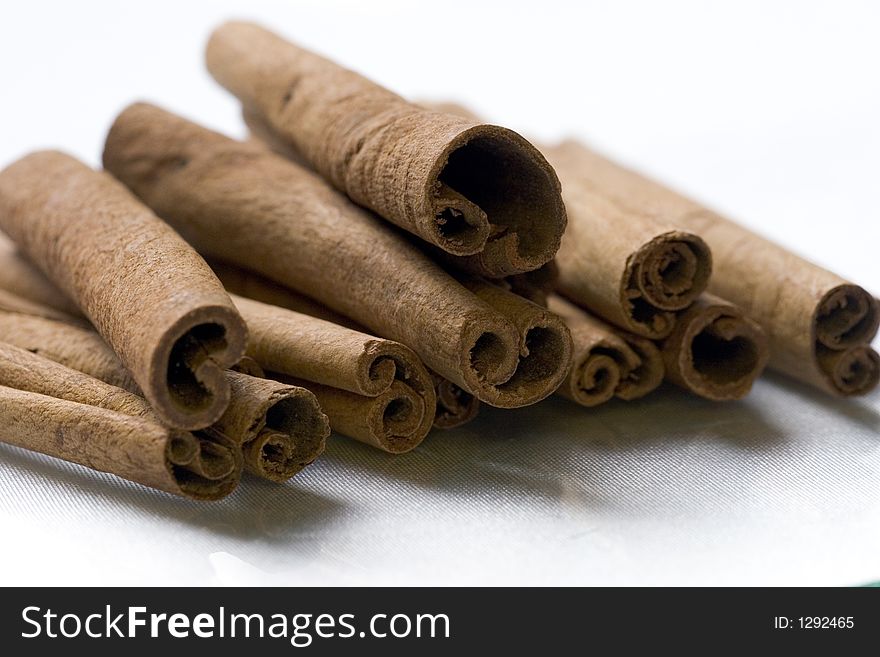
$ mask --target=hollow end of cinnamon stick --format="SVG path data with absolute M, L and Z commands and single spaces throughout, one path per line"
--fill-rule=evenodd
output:
M 169 425 L 190 430 L 200 429 L 215 423 L 224 413 L 229 403 L 230 391 L 226 375 L 227 368 L 234 366 L 243 357 L 247 338 L 247 327 L 233 307 L 203 305 L 184 315 L 163 334 L 150 365 L 149 386 L 142 386 L 158 415 Z
M 443 429 L 450 429 L 460 427 L 474 419 L 478 415 L 480 403 L 477 398 L 452 382 L 437 374 L 432 374 L 435 384 L 435 389 L 437 397 L 437 409 L 433 424 L 434 428 Z
M 739 399 L 748 394 L 755 380 L 763 370 L 769 357 L 767 336 L 757 323 L 748 318 L 736 307 L 721 301 L 708 301 L 705 296 L 682 314 L 674 332 L 664 344 L 662 349 L 668 377 L 675 383 L 702 397 L 718 401 Z
M 497 322 L 489 331 L 485 330 L 486 324 L 481 322 L 478 327 L 480 332 L 472 330 L 468 362 L 462 367 L 469 391 L 485 403 L 501 408 L 514 408 L 526 406 L 542 400 L 557 390 L 568 374 L 572 351 L 572 338 L 563 320 L 545 309 L 505 289 L 476 278 L 466 278 L 461 282 L 509 323 Z
M 833 350 L 841 350 L 870 343 L 877 332 L 880 321 L 880 311 L 877 300 L 860 286 L 845 283 L 830 290 L 823 297 L 815 310 L 814 323 L 816 340 L 823 346 Z
M 197 500 L 215 500 L 226 496 L 236 488 L 240 480 L 243 464 L 242 454 L 240 448 L 219 432 L 208 429 L 195 434 L 177 431 L 173 432 L 166 445 L 166 467 L 178 486 L 182 494 Z
M 880 356 L 869 345 L 857 345 L 844 350 L 830 350 L 820 344 L 817 348 L 817 358 L 820 369 L 834 392 L 843 396 L 856 396 L 865 394 L 876 388 L 880 380 Z
M 298 388 L 296 393 L 287 394 L 273 403 L 266 411 L 263 425 L 255 438 L 243 446 L 245 470 L 275 482 L 281 483 L 288 480 L 314 461 L 323 453 L 330 430 L 328 419 L 321 409 L 315 397 L 305 389 Z
M 463 266 L 473 273 L 494 278 L 531 271 L 549 262 L 558 250 L 567 220 L 561 197 L 561 187 L 555 173 L 537 149 L 515 132 L 496 126 L 482 124 L 471 127 L 457 135 L 442 152 L 432 168 L 428 180 L 430 187 L 426 192 L 432 200 L 434 239 L 428 240 L 453 255 L 472 256 L 463 261 Z

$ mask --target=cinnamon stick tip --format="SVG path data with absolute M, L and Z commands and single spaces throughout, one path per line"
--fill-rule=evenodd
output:
M 453 254 L 466 255 L 488 249 L 489 253 L 481 254 L 480 260 L 487 275 L 498 277 L 534 270 L 551 260 L 559 248 L 567 220 L 558 177 L 543 155 L 526 139 L 514 131 L 498 126 L 473 122 L 459 117 L 462 129 L 438 155 L 427 178 L 426 197 L 434 200 L 430 220 L 435 245 Z
M 225 370 L 239 362 L 244 355 L 247 338 L 247 327 L 230 302 L 229 305 L 208 305 L 200 306 L 185 314 L 163 334 L 150 366 L 148 385 L 141 387 L 159 416 L 172 427 L 191 430 L 200 429 L 215 423 L 225 411 L 229 402 L 230 392 Z
M 880 322 L 880 311 L 877 300 L 861 287 L 851 284 L 843 284 L 833 288 L 824 295 L 817 306 L 813 322 L 816 341 L 830 349 L 838 350 L 869 343 L 877 333 Z

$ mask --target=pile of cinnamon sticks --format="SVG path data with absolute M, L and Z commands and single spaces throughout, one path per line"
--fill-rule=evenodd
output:
M 505 409 L 532 405 L 556 392 L 585 407 L 645 396 L 666 380 L 711 400 L 745 397 L 766 365 L 836 395 L 863 395 L 879 383 L 880 359 L 869 345 L 878 328 L 878 303 L 869 293 L 698 204 L 573 142 L 537 146 L 511 130 L 485 123 L 461 107 L 417 105 L 252 23 L 228 23 L 213 32 L 205 52 L 210 73 L 240 100 L 252 138 L 241 143 L 150 104 L 133 104 L 116 117 L 104 144 L 102 172 L 57 151 L 30 153 L 0 172 L 0 291 L 0 440 L 194 499 L 219 499 L 234 490 L 243 471 L 280 483 L 320 457 L 331 430 L 396 455 L 414 449 L 433 428 L 454 428 L 474 418 L 481 403 Z

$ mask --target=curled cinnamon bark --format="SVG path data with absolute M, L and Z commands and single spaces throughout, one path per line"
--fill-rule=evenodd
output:
M 218 499 L 232 492 L 240 478 L 242 463 L 240 451 L 221 436 L 207 437 L 162 427 L 148 403 L 143 398 L 20 348 L 0 342 L 0 415 L 3 419 L 2 437 L 3 441 L 113 474 L 150 487 L 197 499 Z
M 574 347 L 569 374 L 559 390 L 560 394 L 584 406 L 593 407 L 606 402 L 615 396 L 630 400 L 646 395 L 657 387 L 663 381 L 664 369 L 659 351 L 649 340 L 631 337 L 635 342 L 637 350 L 610 326 L 556 295 L 551 295 L 548 300 L 548 308 L 563 319 L 571 332 Z
M 714 255 L 714 271 L 709 287 L 711 292 L 735 304 L 764 328 L 770 343 L 770 367 L 831 393 L 847 396 L 866 393 L 875 387 L 878 378 L 877 355 L 869 346 L 877 331 L 880 316 L 877 301 L 863 289 L 660 184 L 615 163 L 575 142 L 567 142 L 552 151 L 576 167 L 583 178 L 628 217 L 647 213 L 701 235 L 709 245 Z M 851 369 L 859 374 L 848 377 L 842 373 Z M 836 356 L 824 350 L 839 352 Z
M 664 338 L 672 331 L 676 312 L 686 308 L 706 289 L 712 268 L 709 248 L 698 235 L 675 228 L 673 224 L 663 224 L 651 216 L 624 213 L 584 182 L 576 167 L 555 150 L 546 149 L 565 183 L 564 194 L 571 222 L 556 259 L 559 267 L 559 291 L 580 306 L 589 308 L 608 321 L 638 335 L 654 339 Z
M 230 22 L 214 30 L 205 53 L 209 72 L 242 102 L 252 120 L 265 126 L 271 141 L 289 145 L 325 178 L 359 204 L 447 252 L 460 257 L 458 262 L 472 272 L 496 278 L 537 268 L 552 258 L 566 225 L 557 177 L 540 152 L 514 131 L 422 108 L 330 61 L 298 47 L 254 24 Z
M 176 428 L 195 429 L 210 425 L 222 415 L 230 397 L 224 371 L 243 355 L 247 332 L 224 290 L 202 259 L 171 229 L 106 173 L 96 172 L 63 153 L 48 151 L 28 155 L 0 172 L 0 226 L 28 256 L 78 306 L 117 353 L 163 421 Z
M 429 433 L 436 410 L 436 394 L 428 373 L 414 352 L 399 343 L 381 339 L 314 317 L 234 295 L 233 300 L 248 325 L 251 338 L 247 352 L 267 371 L 292 377 L 315 393 L 328 415 L 332 427 L 343 434 L 395 453 L 407 451 L 418 445 Z
M 323 453 L 330 430 L 328 419 L 315 396 L 303 387 L 287 385 L 280 382 L 229 371 L 228 376 L 232 392 L 230 406 L 213 428 L 232 438 L 242 448 L 245 469 L 251 473 L 279 483 L 289 479 L 313 462 Z
M 769 356 L 766 335 L 759 325 L 744 315 L 741 309 L 707 293 L 681 315 L 673 332 L 663 344 L 662 351 L 668 378 L 678 385 L 708 399 L 719 400 L 739 399 L 748 394 L 754 381 L 763 371 Z
M 553 378 L 547 378 L 545 386 L 508 385 L 523 364 L 520 329 L 509 319 L 468 291 L 406 240 L 364 210 L 352 204 L 310 172 L 263 149 L 236 142 L 155 107 L 139 103 L 125 110 L 116 120 L 105 143 L 104 164 L 205 254 L 246 267 L 306 294 L 368 328 L 371 332 L 411 347 L 429 367 L 489 404 L 509 408 L 535 403 L 553 392 Z

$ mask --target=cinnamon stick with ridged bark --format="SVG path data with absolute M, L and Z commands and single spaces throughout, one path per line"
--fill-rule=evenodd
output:
M 280 374 L 295 378 L 296 382 L 314 393 L 330 419 L 331 426 L 339 432 L 392 453 L 401 453 L 413 449 L 426 437 L 432 425 L 436 410 L 436 397 L 432 380 L 416 354 L 402 344 L 382 339 L 298 312 L 233 295 L 233 300 L 248 325 L 251 338 L 247 353 L 274 376 Z
M 243 356 L 247 331 L 219 282 L 201 258 L 171 229 L 108 174 L 95 171 L 61 152 L 49 151 L 27 155 L 0 172 L 0 226 L 29 257 L 80 308 L 122 360 L 161 419 L 170 426 L 191 430 L 211 425 L 223 414 L 230 396 L 224 370 Z
M 556 295 L 548 297 L 548 308 L 565 321 L 571 333 L 574 347 L 569 374 L 558 393 L 586 407 L 598 406 L 614 397 L 630 400 L 646 395 L 658 387 L 664 378 L 664 365 L 658 348 L 649 340 L 626 334 L 593 316 Z
M 676 384 L 704 398 L 719 401 L 739 399 L 747 395 L 754 382 L 766 366 L 769 355 L 767 336 L 756 322 L 746 316 L 741 309 L 712 295 L 705 294 L 681 314 L 671 335 L 663 342 L 661 350 L 666 368 L 667 378 Z
M 434 370 L 485 402 L 504 408 L 526 406 L 551 394 L 557 383 L 552 372 L 524 372 L 536 358 L 522 359 L 520 331 L 514 323 L 460 285 L 407 240 L 333 190 L 316 175 L 261 148 L 234 141 L 153 106 L 137 103 L 118 116 L 105 142 L 104 165 L 205 254 L 241 265 L 308 295 L 368 328 L 370 332 L 409 346 Z M 531 381 L 528 387 L 506 385 L 514 378 Z
M 229 292 L 245 297 L 321 319 L 362 333 L 367 331 L 358 324 L 308 297 L 294 291 L 257 274 L 218 260 L 210 260 L 210 265 Z M 436 410 L 433 424 L 433 428 L 444 429 L 456 428 L 474 419 L 478 413 L 480 404 L 478 399 L 460 387 L 435 372 L 431 372 L 436 398 Z
M 317 458 L 323 451 L 329 428 L 327 420 L 314 396 L 308 390 L 227 370 L 224 374 L 231 391 L 229 403 L 223 415 L 209 430 L 227 438 L 244 453 L 244 466 L 246 470 L 274 481 L 285 481 Z M 0 312 L 0 340 L 12 344 L 135 394 L 140 394 L 140 389 L 115 354 L 96 332 L 76 325 L 24 314 Z
M 154 488 L 196 499 L 216 500 L 232 492 L 240 478 L 242 460 L 239 450 L 221 435 L 213 434 L 210 438 L 161 426 L 149 405 L 143 398 L 20 348 L 0 342 L 0 440 L 99 470 Z
M 564 183 L 564 195 L 570 218 L 570 224 L 556 259 L 559 269 L 558 290 L 576 304 L 590 309 L 607 321 L 633 333 L 653 339 L 660 339 L 669 335 L 675 322 L 675 313 L 688 307 L 707 287 L 712 269 L 710 249 L 699 235 L 679 228 L 672 223 L 664 223 L 647 214 L 625 214 L 583 181 L 578 168 L 552 149 L 545 149 Z
M 873 389 L 880 378 L 880 358 L 869 345 L 877 331 L 880 314 L 876 300 L 862 288 L 800 257 L 783 247 L 648 178 L 617 164 L 574 141 L 568 141 L 552 150 L 554 162 L 564 160 L 578 170 L 580 177 L 611 202 L 627 217 L 647 213 L 699 234 L 711 248 L 714 256 L 714 271 L 709 287 L 711 292 L 735 304 L 764 328 L 770 343 L 770 367 L 831 393 L 845 396 L 864 394 Z
M 537 268 L 552 258 L 565 227 L 565 211 L 555 173 L 535 147 L 513 131 L 421 107 L 330 61 L 301 48 L 256 25 L 231 21 L 214 30 L 205 53 L 209 72 L 241 101 L 251 116 L 259 118 L 281 143 L 288 144 L 325 178 L 359 204 L 447 252 L 458 256 L 459 264 L 474 273 L 496 278 Z

